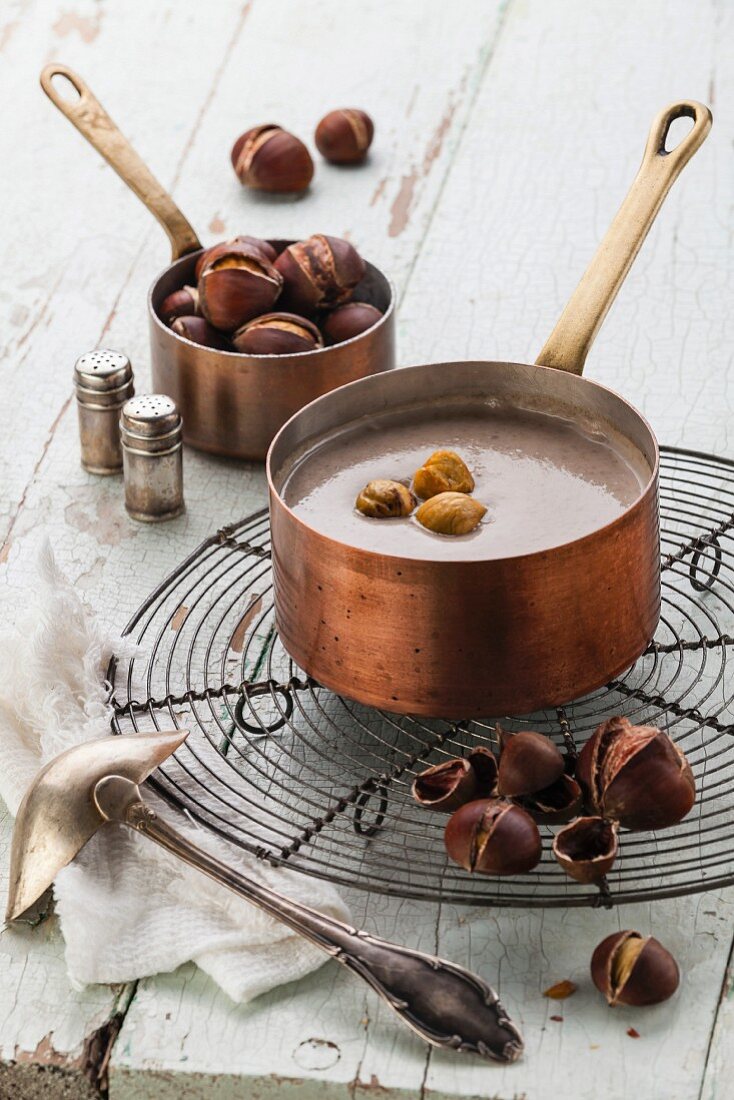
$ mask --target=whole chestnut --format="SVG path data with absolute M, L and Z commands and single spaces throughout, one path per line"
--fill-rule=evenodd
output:
M 461 536 L 471 533 L 480 523 L 488 509 L 478 501 L 464 493 L 456 492 L 442 492 L 424 501 L 416 511 L 415 518 L 421 525 L 437 534 L 448 536 Z
M 369 115 L 361 109 L 350 108 L 332 110 L 319 121 L 315 133 L 315 143 L 320 153 L 330 162 L 336 164 L 352 164 L 361 162 L 365 157 L 374 137 L 374 125 Z
M 564 761 L 559 749 L 551 739 L 542 734 L 532 731 L 508 732 L 498 726 L 497 730 L 501 751 L 499 765 L 499 790 L 503 796 L 512 798 L 535 793 L 549 787 L 559 779 L 564 772 Z
M 310 152 L 301 140 L 276 124 L 266 124 L 249 129 L 236 140 L 231 152 L 232 165 L 241 183 L 254 189 L 277 193 L 298 193 L 307 189 L 313 177 L 314 167 Z
M 170 327 L 172 331 L 178 335 L 203 346 L 219 350 L 228 350 L 229 346 L 225 337 L 201 316 L 185 316 L 174 319 Z
M 413 487 L 417 496 L 425 500 L 444 492 L 471 493 L 475 487 L 475 481 L 466 463 L 455 451 L 448 449 L 441 449 L 432 453 L 415 472 L 413 476 Z
M 199 306 L 202 314 L 216 328 L 228 333 L 239 329 L 248 321 L 271 310 L 281 291 L 283 281 L 280 274 L 258 249 L 239 245 L 217 252 L 204 263 L 198 282 Z
M 275 248 L 266 240 L 246 235 L 242 235 L 216 244 L 204 250 L 198 258 L 195 267 L 195 275 L 197 282 L 205 264 L 219 256 L 232 251 L 243 250 L 247 254 L 253 251 L 260 254 L 270 263 L 274 263 L 278 254 Z
M 679 968 L 672 954 L 654 937 L 643 938 L 637 931 L 626 930 L 614 933 L 604 939 L 594 950 L 591 961 L 591 976 L 595 985 L 605 996 L 610 1006 L 621 1004 L 632 1006 L 643 1006 L 661 1003 L 673 995 L 678 987 L 680 979 Z
M 593 812 L 631 830 L 656 829 L 672 826 L 684 818 L 693 806 L 695 799 L 695 783 L 691 769 L 684 755 L 666 733 L 653 726 L 633 726 L 626 718 L 617 716 L 601 724 L 584 746 L 578 757 L 576 775 Z
M 289 309 L 298 313 L 308 313 L 316 309 L 325 309 L 348 300 L 365 273 L 365 264 L 356 249 L 346 240 L 316 233 L 307 239 L 290 245 L 279 255 L 274 265 L 284 281 L 283 299 Z
M 184 316 L 195 316 L 199 314 L 198 291 L 195 287 L 186 286 L 166 296 L 159 309 L 159 315 L 162 321 L 170 327 L 172 323 L 176 318 Z
M 537 825 L 527 812 L 515 804 L 501 799 L 491 798 L 469 802 L 454 812 L 446 825 L 444 836 L 446 851 L 450 858 L 468 871 L 500 876 L 527 873 L 538 864 L 541 854 L 541 839 Z
M 370 518 L 383 519 L 401 518 L 409 516 L 416 504 L 415 498 L 408 488 L 400 482 L 392 479 L 381 478 L 372 480 L 359 493 L 355 502 L 355 508 L 364 515 Z
M 598 817 L 578 817 L 559 831 L 553 841 L 552 850 L 554 856 L 561 867 L 570 877 L 583 884 L 599 883 L 612 868 L 618 852 L 617 825 Z
M 293 354 L 315 350 L 323 346 L 322 337 L 317 327 L 307 319 L 290 313 L 278 312 L 262 315 L 250 321 L 236 331 L 232 339 L 234 347 L 239 352 L 254 355 L 272 355 Z
M 384 316 L 379 310 L 370 304 L 361 302 L 348 302 L 329 313 L 322 324 L 322 331 L 329 344 L 340 343 L 353 338 L 372 328 Z

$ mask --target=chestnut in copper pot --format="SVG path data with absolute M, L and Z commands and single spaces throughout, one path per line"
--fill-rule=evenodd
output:
M 622 827 L 632 830 L 657 829 L 671 826 L 682 820 L 691 809 L 695 800 L 695 781 L 689 764 L 684 755 L 667 734 L 655 727 L 631 725 L 627 718 L 616 716 L 600 725 L 579 754 L 576 773 L 590 807 L 596 814 L 617 821 Z
M 292 311 L 299 313 L 308 313 L 314 310 L 327 308 L 347 301 L 365 273 L 365 264 L 356 249 L 347 240 L 316 233 L 307 239 L 290 245 L 280 254 L 275 262 L 275 267 L 284 280 L 283 300 Z
M 505 797 L 515 797 L 532 794 L 549 787 L 559 779 L 564 772 L 564 760 L 558 747 L 546 736 L 533 731 L 509 732 L 498 726 L 497 730 L 501 749 L 499 765 L 499 791 Z
M 199 304 L 202 314 L 216 328 L 225 332 L 232 332 L 239 329 L 248 321 L 271 310 L 281 291 L 283 280 L 280 274 L 258 249 L 239 245 L 222 251 L 214 250 L 215 254 L 203 266 L 198 282 Z
M 416 504 L 415 498 L 409 489 L 403 483 L 391 479 L 379 478 L 371 481 L 360 491 L 355 502 L 355 508 L 364 515 L 372 519 L 390 519 L 406 517 L 410 515 Z
M 174 333 L 202 346 L 219 350 L 228 350 L 229 345 L 224 335 L 208 323 L 202 316 L 184 316 L 174 319 L 170 327 Z
M 362 302 L 348 302 L 329 313 L 322 324 L 322 331 L 329 344 L 340 343 L 359 335 L 373 327 L 383 316 L 380 310 L 368 303 Z
M 185 286 L 184 287 L 168 295 L 161 304 L 159 312 L 161 318 L 169 327 L 176 318 L 184 316 L 198 316 L 198 291 L 195 287 Z
M 232 165 L 241 183 L 252 188 L 268 192 L 285 193 L 298 193 L 307 189 L 313 177 L 314 165 L 308 149 L 300 139 L 275 124 L 267 124 L 252 128 L 241 135 L 234 144 L 231 153 Z
M 364 110 L 353 108 L 345 108 L 331 111 L 320 120 L 315 131 L 315 143 L 320 153 L 330 162 L 336 164 L 354 164 L 363 161 L 374 137 L 374 126 L 371 118 Z
M 583 795 L 580 787 L 574 778 L 564 773 L 556 782 L 544 789 L 518 799 L 520 803 L 537 821 L 547 824 L 559 824 L 571 821 L 582 809 Z
M 197 281 L 205 264 L 219 256 L 232 251 L 243 250 L 245 254 L 255 252 L 261 254 L 267 262 L 274 263 L 278 253 L 271 243 L 263 239 L 245 235 L 241 235 L 216 244 L 202 251 L 196 262 L 195 273 Z
M 654 937 L 643 938 L 637 931 L 626 930 L 614 933 L 604 939 L 596 948 L 591 959 L 591 976 L 595 985 L 605 996 L 610 1006 L 621 1004 L 631 1006 L 642 1006 L 658 1004 L 670 998 L 678 987 L 680 979 L 679 968 L 672 954 Z
M 450 858 L 468 871 L 500 876 L 527 873 L 538 864 L 541 854 L 541 838 L 536 823 L 525 810 L 511 802 L 495 798 L 472 801 L 454 812 L 446 825 L 444 836 L 446 851 Z
M 554 839 L 552 847 L 553 854 L 560 866 L 570 877 L 583 884 L 599 883 L 612 868 L 618 853 L 617 824 L 600 818 L 592 816 L 578 818 L 559 831 Z
M 323 346 L 321 334 L 316 326 L 305 318 L 285 312 L 276 312 L 262 315 L 249 322 L 236 331 L 232 339 L 233 346 L 239 352 L 255 355 L 269 355 L 290 354 L 311 351 Z

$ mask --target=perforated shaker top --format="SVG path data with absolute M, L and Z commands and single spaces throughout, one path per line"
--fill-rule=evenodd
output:
M 181 426 L 181 418 L 175 403 L 169 396 L 160 394 L 147 394 L 134 397 L 127 401 L 123 407 L 121 417 L 121 428 L 133 435 L 153 438 L 168 435 Z
M 108 349 L 97 349 L 82 354 L 75 364 L 74 373 L 76 383 L 86 388 L 104 392 L 118 388 L 131 380 L 133 375 L 131 364 L 127 356 L 120 352 Z

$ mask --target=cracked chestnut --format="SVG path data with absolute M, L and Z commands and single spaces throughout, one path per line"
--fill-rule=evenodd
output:
M 327 309 L 347 301 L 365 273 L 365 264 L 356 249 L 346 240 L 321 234 L 315 234 L 305 240 L 296 242 L 284 249 L 275 262 L 275 267 L 284 281 L 283 300 L 292 311 L 307 314 L 315 310 Z
M 621 1004 L 631 1006 L 642 1006 L 658 1004 L 670 998 L 678 987 L 680 979 L 679 968 L 672 954 L 654 937 L 642 937 L 639 932 L 628 930 L 614 933 L 607 937 L 596 947 L 591 960 L 591 976 L 595 985 L 605 996 L 610 1006 Z
M 520 797 L 544 790 L 556 782 L 564 773 L 564 761 L 559 749 L 550 738 L 534 731 L 509 732 L 498 726 L 497 731 L 501 750 L 499 765 L 499 790 L 504 797 Z
M 564 773 L 551 786 L 519 799 L 520 804 L 538 821 L 547 824 L 559 824 L 571 821 L 581 810 L 583 799 L 581 788 L 574 778 Z
M 222 251 L 213 250 L 215 254 L 208 259 L 202 268 L 198 283 L 199 306 L 202 314 L 215 328 L 228 333 L 239 329 L 247 322 L 271 310 L 281 291 L 283 281 L 280 274 L 258 249 L 247 246 L 238 245 L 229 247 Z
M 454 758 L 428 768 L 417 776 L 412 785 L 413 798 L 424 808 L 445 812 L 450 812 L 477 798 L 490 796 L 496 788 L 497 770 L 496 760 L 492 751 L 480 746 L 470 752 L 466 758 Z
M 370 304 L 362 302 L 349 302 L 330 312 L 322 324 L 322 331 L 329 344 L 340 343 L 353 338 L 373 327 L 384 316 L 379 310 Z
M 263 239 L 246 235 L 241 235 L 216 244 L 204 250 L 197 260 L 195 268 L 195 274 L 197 281 L 205 264 L 219 256 L 240 248 L 245 251 L 260 253 L 264 259 L 273 264 L 278 254 L 275 248 L 267 241 Z
M 541 838 L 535 821 L 525 810 L 511 802 L 489 797 L 468 803 L 454 812 L 446 825 L 444 838 L 447 855 L 467 871 L 499 876 L 527 873 L 538 864 L 541 854 Z
M 320 153 L 330 162 L 336 164 L 354 164 L 363 161 L 374 137 L 374 126 L 371 118 L 364 110 L 352 108 L 332 110 L 319 121 L 315 133 L 315 144 Z
M 219 350 L 231 350 L 227 341 L 223 334 L 213 327 L 202 316 L 182 316 L 174 319 L 170 327 L 173 332 L 199 345 Z
M 299 138 L 275 124 L 266 124 L 249 129 L 238 138 L 231 151 L 232 165 L 241 183 L 251 188 L 273 193 L 299 193 L 307 189 L 313 177 L 314 165 L 308 149 Z
M 625 717 L 613 717 L 600 725 L 579 754 L 576 773 L 590 808 L 598 815 L 618 822 L 622 827 L 632 830 L 660 829 L 677 824 L 691 809 L 695 800 L 695 781 L 690 767 L 684 755 L 667 734 L 657 728 L 648 726 L 633 726 Z
M 322 337 L 317 327 L 307 319 L 289 313 L 279 312 L 262 315 L 249 322 L 236 331 L 232 339 L 234 347 L 239 352 L 254 355 L 270 355 L 293 354 L 315 350 L 323 346 Z
M 194 287 L 186 286 L 166 296 L 159 309 L 159 316 L 164 323 L 170 327 L 176 318 L 184 316 L 197 316 L 199 311 L 198 302 L 198 290 Z
M 584 884 L 599 883 L 612 868 L 618 853 L 617 824 L 598 817 L 578 817 L 559 831 L 553 841 L 552 850 L 554 856 L 565 873 L 578 882 Z

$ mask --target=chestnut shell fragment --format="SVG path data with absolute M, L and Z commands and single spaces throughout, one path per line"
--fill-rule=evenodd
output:
M 552 847 L 553 855 L 566 874 L 578 882 L 584 884 L 599 883 L 608 873 L 614 864 L 618 851 L 617 824 L 598 817 L 591 816 L 578 818 L 560 830 L 554 839 Z
M 579 754 L 576 773 L 590 807 L 596 814 L 615 821 L 629 830 L 659 829 L 674 825 L 684 818 L 693 806 L 695 799 L 695 781 L 690 767 L 684 755 L 667 734 L 655 727 L 631 725 L 627 718 L 616 716 L 600 725 Z
M 501 799 L 489 798 L 470 802 L 454 812 L 447 823 L 444 835 L 446 851 L 450 858 L 468 871 L 500 876 L 527 873 L 538 864 L 541 854 L 541 840 L 537 825 L 526 811 L 513 803 Z
M 564 774 L 564 759 L 558 747 L 547 737 L 534 731 L 508 732 L 498 726 L 497 730 L 501 748 L 499 767 L 499 790 L 503 796 L 513 798 L 532 794 L 550 787 Z
M 591 960 L 591 976 L 595 985 L 605 996 L 610 1006 L 621 1004 L 632 1006 L 642 1006 L 658 1004 L 670 998 L 679 986 L 680 972 L 673 955 L 654 937 L 643 938 L 637 931 L 626 930 L 611 934 L 596 947 Z
M 561 824 L 571 821 L 581 810 L 583 799 L 581 788 L 574 778 L 564 772 L 556 782 L 538 792 L 522 797 L 518 801 L 536 820 L 546 824 Z
M 416 801 L 425 808 L 445 812 L 450 812 L 475 799 L 492 795 L 496 787 L 497 775 L 497 764 L 493 752 L 483 747 L 478 747 L 470 752 L 466 758 L 454 758 L 428 768 L 417 776 L 412 785 L 412 794 Z

